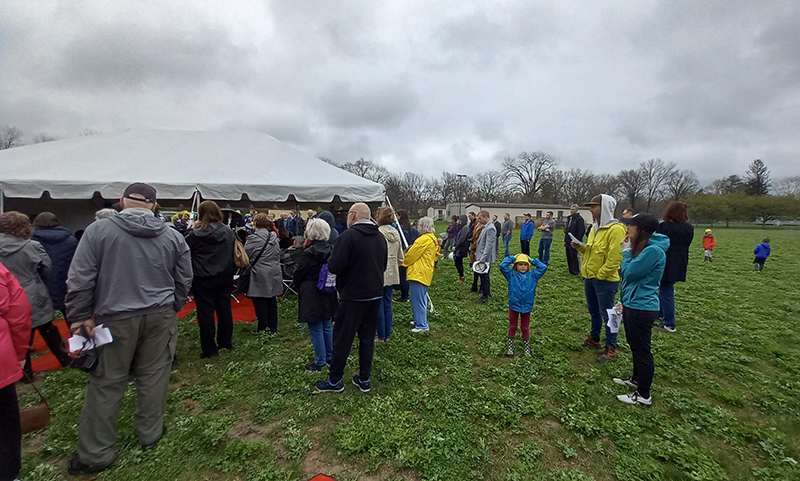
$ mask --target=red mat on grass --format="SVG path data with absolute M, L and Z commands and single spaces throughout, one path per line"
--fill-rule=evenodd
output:
M 320 474 L 319 474 L 310 479 L 309 481 L 336 481 L 335 478 L 326 475 Z
M 49 349 L 41 336 L 37 331 L 34 337 L 33 345 L 35 353 L 32 361 L 33 371 L 41 371 L 59 369 L 61 365 L 55 356 L 49 352 Z M 236 322 L 252 322 L 256 317 L 252 300 L 243 295 L 238 298 L 238 302 L 231 300 L 233 319 Z M 68 328 L 65 321 L 62 319 L 54 322 L 60 332 L 63 339 L 68 339 L 70 336 Z M 186 304 L 182 310 L 177 314 L 180 319 L 185 317 L 196 308 L 195 303 L 192 301 Z

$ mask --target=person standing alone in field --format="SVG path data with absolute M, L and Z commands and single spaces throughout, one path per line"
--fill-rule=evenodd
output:
M 755 256 L 754 263 L 754 271 L 763 271 L 765 261 L 769 256 L 771 252 L 770 242 L 770 238 L 764 238 L 761 243 L 755 246 L 754 251 Z
M 583 240 L 585 232 L 585 221 L 578 211 L 579 209 L 577 205 L 573 204 L 570 209 L 570 214 L 567 218 L 564 230 L 565 234 L 565 244 L 567 263 L 570 274 L 576 276 L 580 275 L 580 268 L 578 256 L 578 251 L 571 245 L 572 241 L 570 235 L 571 234 L 580 241 Z
M 363 203 L 357 203 L 352 205 L 347 216 L 347 229 L 339 237 L 328 261 L 328 271 L 336 276 L 336 289 L 340 298 L 333 333 L 333 355 L 328 379 L 316 381 L 316 392 L 343 392 L 345 388 L 342 380 L 346 363 L 356 334 L 359 338 L 359 373 L 353 377 L 353 382 L 364 393 L 371 389 L 371 375 L 374 352 L 374 341 L 377 329 L 378 311 L 383 294 L 384 278 L 388 257 L 386 240 L 370 217 L 369 207 Z
M 706 229 L 702 241 L 704 249 L 704 262 L 713 262 L 712 252 L 716 244 L 716 240 L 713 234 L 711 229 Z
M 102 324 L 111 331 L 113 342 L 97 348 L 99 367 L 90 373 L 78 429 L 78 455 L 70 460 L 68 470 L 71 475 L 96 473 L 108 468 L 113 463 L 119 413 L 128 384 L 129 374 L 133 373 L 137 394 L 137 406 L 135 420 L 139 442 L 144 450 L 154 449 L 166 431 L 164 412 L 171 368 L 178 337 L 177 314 L 186 302 L 193 277 L 190 250 L 182 235 L 154 215 L 156 204 L 156 190 L 147 184 L 135 183 L 128 186 L 120 200 L 123 210 L 116 216 L 98 221 L 88 226 L 78 246 L 68 273 L 66 303 L 67 317 L 72 323 L 72 330 L 93 338 L 96 324 Z

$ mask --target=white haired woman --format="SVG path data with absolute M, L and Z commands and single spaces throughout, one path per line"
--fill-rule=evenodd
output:
M 423 217 L 416 222 L 420 235 L 405 254 L 403 264 L 407 269 L 407 279 L 409 283 L 410 298 L 414 319 L 414 327 L 411 332 L 423 332 L 429 329 L 427 321 L 427 292 L 432 280 L 434 269 L 434 265 L 439 253 L 439 245 L 434 230 L 433 220 L 429 217 Z
M 315 361 L 304 366 L 308 371 L 320 371 L 329 363 L 333 356 L 333 345 L 331 321 L 334 306 L 335 292 L 329 292 L 319 289 L 318 282 L 323 265 L 327 262 L 332 250 L 332 244 L 328 241 L 330 234 L 330 225 L 323 219 L 313 218 L 306 224 L 306 236 L 309 242 L 306 246 L 297 262 L 293 279 L 296 285 L 299 299 L 298 320 L 308 324 L 311 341 L 315 351 Z

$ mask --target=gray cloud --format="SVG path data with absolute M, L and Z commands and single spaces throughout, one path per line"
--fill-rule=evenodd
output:
M 376 128 L 380 129 L 397 127 L 412 115 L 419 106 L 419 101 L 413 90 L 407 85 L 399 82 L 385 85 L 364 85 L 356 87 L 349 83 L 337 82 L 324 89 L 317 100 L 322 115 L 332 127 L 348 129 L 365 128 Z

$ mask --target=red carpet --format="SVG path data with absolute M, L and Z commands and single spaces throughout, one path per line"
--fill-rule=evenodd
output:
M 61 367 L 56 357 L 50 353 L 46 344 L 38 332 L 36 332 L 34 339 L 33 345 L 35 352 L 32 364 L 34 371 L 41 371 L 57 369 Z M 231 300 L 233 319 L 236 322 L 250 322 L 256 318 L 252 300 L 241 294 L 238 298 L 239 302 Z M 70 337 L 68 329 L 65 321 L 62 319 L 55 322 L 61 334 L 62 338 L 66 340 Z M 182 319 L 195 309 L 195 303 L 192 301 L 185 305 L 183 309 L 178 313 L 178 317 Z

